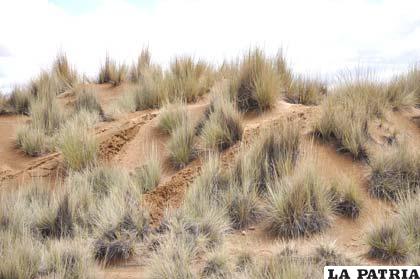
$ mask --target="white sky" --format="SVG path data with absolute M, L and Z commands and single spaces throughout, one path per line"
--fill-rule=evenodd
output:
M 124 0 L 118 1 L 94 0 L 94 5 L 83 11 L 79 11 L 87 1 L 73 1 L 58 0 L 53 3 L 43 0 L 0 0 L 0 90 L 7 91 L 12 85 L 26 82 L 43 68 L 47 68 L 59 50 L 66 52 L 70 61 L 80 71 L 92 76 L 96 74 L 107 52 L 118 61 L 133 62 L 144 46 L 148 45 L 154 61 L 165 65 L 173 56 L 186 54 L 219 64 L 224 58 L 230 59 L 239 56 L 251 46 L 261 46 L 269 54 L 275 54 L 281 46 L 297 72 L 330 76 L 341 70 L 357 67 L 368 67 L 375 70 L 382 76 L 387 76 L 391 73 L 401 71 L 420 60 L 420 0 L 317 0 L 286 0 L 282 1 L 266 0 L 255 1 L 245 0 L 162 0 L 148 1 Z

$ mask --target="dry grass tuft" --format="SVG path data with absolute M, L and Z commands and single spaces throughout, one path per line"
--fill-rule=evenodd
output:
M 110 83 L 116 86 L 120 85 L 121 83 L 127 79 L 127 72 L 128 70 L 126 65 L 124 64 L 119 65 L 107 55 L 105 59 L 105 63 L 101 66 L 98 78 L 98 83 L 101 84 L 106 83 Z
M 306 105 L 318 105 L 322 99 L 327 93 L 327 88 L 324 82 L 320 81 L 321 80 L 300 76 L 298 76 L 293 78 L 292 82 L 288 91 L 286 91 L 285 96 L 286 100 L 292 103 L 298 103 Z
M 420 154 L 411 148 L 409 142 L 402 142 L 390 147 L 383 152 L 377 154 L 371 159 L 369 163 L 372 169 L 369 182 L 369 192 L 372 196 L 389 200 L 397 200 L 399 193 L 402 192 L 406 193 L 415 192 L 420 186 Z
M 236 110 L 233 104 L 226 100 L 219 99 L 213 107 L 213 110 L 209 113 L 208 120 L 204 124 L 201 130 L 201 134 L 205 147 L 214 150 L 223 150 L 231 146 L 242 138 L 243 130 L 240 114 Z
M 168 134 L 170 134 L 179 127 L 188 121 L 188 113 L 185 104 L 180 102 L 174 103 L 168 103 L 163 106 L 160 112 L 158 121 L 158 125 L 159 129 Z
M 333 182 L 330 190 L 334 204 L 333 210 L 336 214 L 347 217 L 352 219 L 356 219 L 359 215 L 362 208 L 362 201 L 361 194 L 356 183 L 354 179 L 343 174 L 340 178 L 336 178 Z
M 59 53 L 56 58 L 53 64 L 52 69 L 52 75 L 53 75 L 58 79 L 59 89 L 60 93 L 61 93 L 68 89 L 72 88 L 77 84 L 79 79 L 76 70 L 70 66 L 65 53 Z
M 409 240 L 398 225 L 394 223 L 386 223 L 379 227 L 374 229 L 369 233 L 367 238 L 367 242 L 370 248 L 368 254 L 368 256 L 372 258 L 394 263 L 404 262 L 408 258 L 410 250 L 411 249 Z
M 103 119 L 105 116 L 103 109 L 98 100 L 94 91 L 89 89 L 84 89 L 79 92 L 78 93 L 78 97 L 75 102 L 75 104 L 74 104 L 76 112 L 79 112 L 83 110 L 91 113 L 95 113 L 97 114 Z
M 265 228 L 267 232 L 275 236 L 290 238 L 309 235 L 320 232 L 330 226 L 332 208 L 332 202 L 324 183 L 316 173 L 313 166 L 304 166 L 296 173 L 294 177 L 275 183 L 270 187 L 268 199 L 268 203 L 266 206 L 266 223 Z
M 262 50 L 256 49 L 249 52 L 244 58 L 241 64 L 238 79 L 231 85 L 234 87 L 233 91 L 236 92 L 236 100 L 238 109 L 245 112 L 253 110 L 263 111 L 272 108 L 275 104 L 276 100 L 280 93 L 280 80 L 272 61 L 266 57 Z
M 194 138 L 194 129 L 191 123 L 188 122 L 174 130 L 169 141 L 167 145 L 170 155 L 171 160 L 173 164 L 176 168 L 183 168 L 194 158 L 196 154 L 196 150 L 194 146 L 195 141 Z
M 159 183 L 161 176 L 162 169 L 157 153 L 157 149 L 153 147 L 153 151 L 145 164 L 138 168 L 136 168 L 133 177 L 134 182 L 138 185 L 143 192 L 147 192 L 153 190 Z
M 201 96 L 210 91 L 210 88 L 213 83 L 212 71 L 208 65 L 201 61 L 196 61 L 190 57 L 183 57 L 181 58 L 177 58 L 170 64 L 170 71 L 165 75 L 165 80 L 168 90 L 168 98 L 171 100 L 184 100 L 187 102 L 195 101 Z
M 90 128 L 89 123 L 94 123 L 94 117 L 91 113 L 87 120 L 76 117 L 65 124 L 60 133 L 58 141 L 58 146 L 64 157 L 65 162 L 70 169 L 75 170 L 81 170 L 84 168 L 93 166 L 96 162 L 97 159 L 98 143 L 95 136 L 87 129 Z M 88 113 L 83 115 L 89 115 Z
M 264 131 L 250 148 L 242 153 L 239 157 L 234 170 L 236 181 L 241 182 L 245 173 L 253 173 L 259 193 L 265 193 L 267 185 L 271 180 L 290 174 L 294 167 L 298 158 L 299 152 L 300 139 L 299 130 L 294 122 L 280 122 L 278 126 L 274 126 Z

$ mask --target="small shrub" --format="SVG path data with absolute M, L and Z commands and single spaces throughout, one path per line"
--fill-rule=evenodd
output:
M 285 180 L 276 185 L 274 184 L 269 193 L 266 209 L 266 231 L 275 236 L 290 238 L 301 236 L 305 236 L 320 232 L 330 226 L 330 219 L 332 202 L 323 182 L 316 174 L 312 166 L 301 168 L 295 176 L 289 180 Z
M 370 164 L 372 171 L 369 182 L 369 192 L 372 196 L 389 200 L 396 200 L 400 192 L 410 193 L 417 190 L 420 185 L 420 157 L 419 153 L 411 148 L 409 144 L 405 142 L 401 142 L 400 144 L 390 147 L 384 152 L 379 153 L 371 159 Z
M 186 166 L 195 156 L 194 137 L 194 130 L 190 122 L 185 124 L 177 128 L 172 134 L 170 139 L 168 143 L 168 149 L 170 153 L 171 160 L 176 168 L 182 168 Z
M 207 121 L 204 125 L 201 132 L 204 144 L 207 148 L 212 149 L 223 150 L 233 145 L 237 141 L 241 140 L 243 132 L 243 128 L 241 122 L 241 117 L 235 109 L 233 105 L 228 102 L 222 102 L 221 99 L 215 107 L 214 106 L 214 111 L 211 112 Z
M 276 72 L 273 64 L 260 49 L 255 49 L 247 54 L 242 62 L 238 79 L 235 83 L 236 88 L 235 92 L 237 92 L 236 99 L 238 107 L 241 111 L 245 111 L 256 110 L 263 111 L 271 108 L 275 105 L 277 97 L 280 92 L 280 84 L 279 77 Z
M 402 262 L 407 259 L 410 251 L 410 245 L 409 241 L 402 231 L 396 224 L 392 223 L 387 223 L 375 228 L 369 233 L 367 237 L 367 241 L 369 248 L 368 256 L 375 259 L 378 259 L 394 263 Z
M 179 127 L 188 121 L 188 113 L 185 105 L 181 103 L 176 103 L 172 104 L 168 103 L 163 106 L 160 113 L 158 123 L 158 128 L 166 133 L 170 134 Z

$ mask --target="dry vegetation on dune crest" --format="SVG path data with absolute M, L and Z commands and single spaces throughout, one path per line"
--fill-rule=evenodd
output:
M 118 65 L 115 60 L 111 59 L 107 53 L 104 64 L 101 67 L 98 76 L 97 82 L 100 84 L 106 83 L 110 83 L 114 85 L 114 86 L 118 86 L 119 85 L 127 79 L 127 75 L 128 69 L 126 65 L 122 64 Z
M 263 51 L 259 49 L 256 49 L 251 51 L 245 56 L 241 62 L 238 75 L 232 82 L 231 89 L 236 100 L 238 108 L 242 111 L 247 112 L 247 111 L 256 110 L 262 111 L 270 109 L 274 106 L 278 96 L 280 95 L 280 78 L 275 68 L 273 61 L 265 55 Z

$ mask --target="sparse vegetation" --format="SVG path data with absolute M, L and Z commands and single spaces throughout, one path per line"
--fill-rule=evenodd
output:
M 58 80 L 60 94 L 66 90 L 74 87 L 77 83 L 79 78 L 77 73 L 75 69 L 71 67 L 67 59 L 67 57 L 65 53 L 59 53 L 56 58 L 53 64 L 52 69 L 52 73 Z
M 295 76 L 292 81 L 288 91 L 286 91 L 285 96 L 286 100 L 292 103 L 298 103 L 306 105 L 318 105 L 327 92 L 327 88 L 325 84 L 317 79 L 300 76 Z

